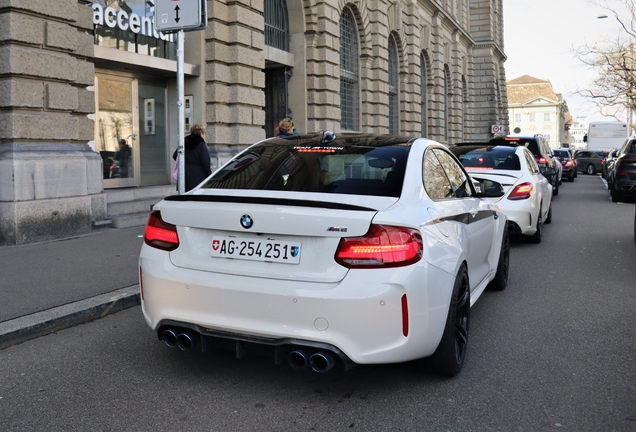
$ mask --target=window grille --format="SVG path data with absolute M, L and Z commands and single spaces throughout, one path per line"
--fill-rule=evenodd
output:
M 399 134 L 399 97 L 398 66 L 397 45 L 393 36 L 391 36 L 389 40 L 388 53 L 388 71 L 389 103 L 389 134 Z
M 340 20 L 340 89 L 341 111 L 341 128 L 345 130 L 359 130 L 359 62 L 358 33 L 355 19 L 351 11 L 346 7 L 342 13 Z
M 289 52 L 290 40 L 289 24 L 287 8 L 285 0 L 265 0 L 264 5 L 265 39 L 265 44 L 269 46 Z

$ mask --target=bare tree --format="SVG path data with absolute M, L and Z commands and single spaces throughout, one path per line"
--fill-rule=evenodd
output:
M 621 29 L 614 39 L 590 43 L 574 48 L 574 54 L 579 60 L 598 73 L 590 88 L 578 90 L 577 93 L 591 100 L 598 106 L 602 114 L 624 122 L 626 112 L 630 113 L 636 109 L 636 64 L 634 54 L 636 39 L 636 0 L 597 0 L 592 3 L 608 11 L 618 23 Z M 630 123 L 632 118 L 630 114 Z

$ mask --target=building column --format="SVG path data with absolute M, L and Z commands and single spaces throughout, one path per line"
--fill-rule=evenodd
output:
M 94 65 L 89 60 L 93 57 L 92 18 L 91 2 L 82 0 L 65 0 L 53 2 L 46 0 L 21 1 L 7 0 L 8 6 L 0 15 L 0 103 L 0 244 L 23 244 L 84 234 L 91 231 L 91 222 L 106 218 L 106 201 L 103 189 L 101 156 L 92 150 L 94 134 Z

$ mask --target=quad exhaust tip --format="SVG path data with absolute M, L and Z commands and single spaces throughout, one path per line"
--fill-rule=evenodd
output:
M 182 331 L 175 329 L 168 329 L 163 331 L 162 338 L 165 344 L 169 347 L 173 347 L 177 346 L 183 351 L 189 351 L 193 349 L 198 345 L 199 341 L 199 335 L 193 332 L 187 331 Z
M 318 373 L 323 373 L 329 371 L 336 365 L 337 361 L 335 355 L 328 351 L 322 351 L 314 352 L 307 349 L 299 349 L 291 352 L 288 357 L 288 362 L 294 369 L 303 370 L 309 368 Z

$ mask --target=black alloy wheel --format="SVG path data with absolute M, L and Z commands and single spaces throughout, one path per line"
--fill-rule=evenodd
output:
M 537 223 L 536 230 L 535 234 L 532 235 L 528 237 L 528 240 L 532 243 L 537 244 L 541 242 L 542 232 L 542 227 L 543 223 L 542 218 L 542 208 L 540 208 L 537 219 Z
M 618 190 L 616 186 L 612 184 L 609 184 L 608 187 L 610 191 L 610 193 L 611 201 L 615 203 L 623 201 L 622 193 Z
M 488 286 L 488 289 L 495 291 L 501 291 L 505 289 L 508 281 L 510 257 L 510 243 L 508 230 L 506 227 L 504 231 L 496 275 L 495 276 Z
M 594 165 L 593 164 L 589 164 L 587 167 L 587 171 L 586 169 L 587 174 L 591 175 L 595 175 L 596 174 L 596 170 Z
M 440 343 L 435 352 L 430 358 L 430 362 L 433 372 L 439 375 L 450 377 L 457 375 L 461 370 L 465 360 L 468 344 L 470 317 L 470 289 L 468 275 L 465 265 L 462 265 L 456 278 L 444 332 Z

